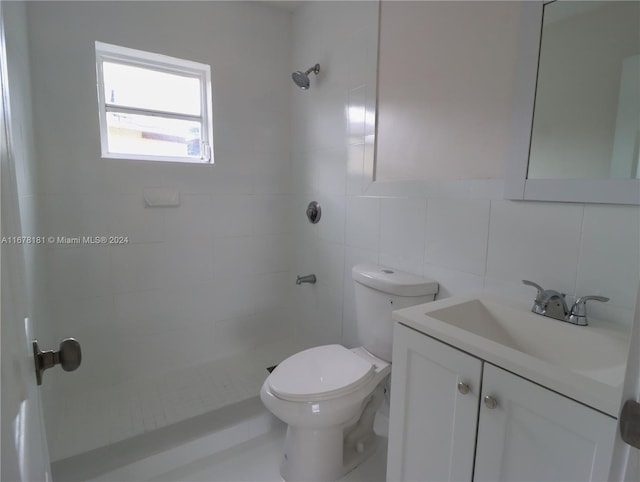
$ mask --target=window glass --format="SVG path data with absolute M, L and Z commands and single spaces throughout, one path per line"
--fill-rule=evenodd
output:
M 146 154 L 154 156 L 183 157 L 201 157 L 201 130 L 199 122 L 172 118 L 124 113 L 108 112 L 107 117 L 109 151 L 113 153 L 129 153 L 142 155 Z
M 105 61 L 103 65 L 104 85 L 105 104 L 193 115 L 200 116 L 200 100 L 201 92 L 199 79 L 141 67 Z

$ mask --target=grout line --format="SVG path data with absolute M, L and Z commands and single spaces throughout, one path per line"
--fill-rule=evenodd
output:
M 573 285 L 573 291 L 572 295 L 575 301 L 577 297 L 577 286 L 579 275 L 581 268 L 581 262 L 583 254 L 584 245 L 583 241 L 584 237 L 585 219 L 586 204 L 581 204 L 581 211 L 580 226 L 578 244 L 577 256 L 576 263 L 576 270 L 574 274 Z
M 493 215 L 494 201 L 489 199 L 489 208 L 488 223 L 486 239 L 484 262 L 484 266 L 482 276 L 482 292 L 486 291 L 486 284 L 488 264 L 489 252 L 489 245 L 491 237 L 491 227 Z

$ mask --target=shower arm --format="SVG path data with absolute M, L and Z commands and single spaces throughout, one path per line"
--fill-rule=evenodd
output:
M 307 70 L 305 71 L 305 75 L 308 75 L 313 72 L 313 73 L 317 75 L 320 71 L 320 66 L 319 64 L 315 64 L 315 65 L 311 67 Z

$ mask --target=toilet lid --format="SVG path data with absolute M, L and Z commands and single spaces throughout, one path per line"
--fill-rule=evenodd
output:
M 374 375 L 375 371 L 373 365 L 344 347 L 340 345 L 326 345 L 305 350 L 294 355 L 281 362 L 268 378 L 269 385 L 273 394 L 285 400 L 298 401 L 311 401 L 331 399 L 350 393 L 369 381 Z

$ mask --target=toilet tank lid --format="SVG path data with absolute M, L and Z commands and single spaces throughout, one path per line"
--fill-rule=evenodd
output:
M 400 296 L 422 296 L 436 294 L 438 291 L 438 283 L 434 280 L 422 277 L 395 269 L 373 264 L 359 264 L 352 267 L 352 276 L 355 281 L 369 287 L 383 292 Z

